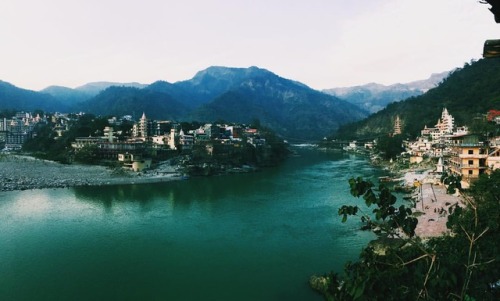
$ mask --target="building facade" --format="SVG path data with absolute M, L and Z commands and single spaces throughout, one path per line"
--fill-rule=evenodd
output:
M 487 163 L 488 153 L 488 147 L 482 142 L 480 142 L 478 136 L 474 135 L 466 135 L 459 137 L 454 137 L 452 147 L 448 161 L 448 168 L 451 174 L 462 177 L 462 188 L 468 188 L 473 181 L 477 179 L 481 175 L 487 172 L 488 167 Z

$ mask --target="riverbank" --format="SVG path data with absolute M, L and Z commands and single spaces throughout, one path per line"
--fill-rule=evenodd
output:
M 447 195 L 446 187 L 439 181 L 439 177 L 428 171 L 406 171 L 404 175 L 404 185 L 409 186 L 417 186 L 412 197 L 415 202 L 415 207 L 413 210 L 418 217 L 418 223 L 415 232 L 417 236 L 424 238 L 440 236 L 449 232 L 446 226 L 448 211 L 450 207 L 462 204 L 462 200 L 459 194 Z
M 26 190 L 33 189 L 56 188 L 63 188 L 75 186 L 91 186 L 148 183 L 161 182 L 181 179 L 181 175 L 167 162 L 160 165 L 155 169 L 140 173 L 137 173 L 120 169 L 113 169 L 102 166 L 94 165 L 82 165 L 78 164 L 66 165 L 51 161 L 37 159 L 29 156 L 11 155 L 2 155 L 0 158 L 0 191 Z

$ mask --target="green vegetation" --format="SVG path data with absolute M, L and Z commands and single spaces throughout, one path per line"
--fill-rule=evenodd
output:
M 41 109 L 49 111 L 56 111 L 67 110 L 68 106 L 48 94 L 22 89 L 8 83 L 0 80 L 0 108 L 4 110 L 7 109 L 19 111 L 19 110 L 32 111 L 36 109 Z
M 372 213 L 375 217 L 375 222 L 367 215 L 362 215 L 361 220 L 368 228 L 376 231 L 380 237 L 378 243 L 372 243 L 361 252 L 359 261 L 347 264 L 342 275 L 332 273 L 320 279 L 316 278 L 310 283 L 317 289 L 322 292 L 327 300 L 489 300 L 499 300 L 500 294 L 500 170 L 488 175 L 483 175 L 468 191 L 464 192 L 466 203 L 465 207 L 451 206 L 447 226 L 451 231 L 451 235 L 423 240 L 413 234 L 417 222 L 407 207 L 402 206 L 398 208 L 393 207 L 395 197 L 382 185 L 377 192 L 373 190 L 373 184 L 358 178 L 350 180 L 351 194 L 357 197 L 363 197 L 367 206 L 376 205 Z M 357 215 L 360 210 L 357 206 L 344 206 L 338 211 L 344 220 L 351 215 Z
M 130 115 L 134 111 L 137 119 L 144 111 L 149 118 L 156 119 L 178 119 L 186 115 L 187 109 L 180 101 L 174 100 L 170 95 L 147 89 L 141 89 L 130 87 L 120 87 L 112 86 L 103 91 L 95 97 L 79 105 L 77 109 L 94 114 L 108 114 L 116 116 Z
M 23 151 L 31 152 L 35 156 L 39 158 L 56 161 L 63 163 L 71 163 L 74 159 L 83 163 L 96 163 L 95 159 L 87 160 L 90 156 L 83 156 L 75 157 L 71 145 L 75 140 L 76 137 L 87 137 L 91 136 L 102 135 L 102 131 L 104 127 L 109 125 L 106 117 L 97 117 L 91 114 L 85 114 L 76 119 L 76 121 L 72 121 L 68 131 L 64 132 L 59 138 L 53 130 L 54 124 L 50 122 L 47 124 L 40 124 L 36 126 L 34 139 L 27 140 L 23 146 Z
M 185 164 L 194 166 L 196 170 L 201 170 L 200 174 L 212 174 L 222 167 L 239 167 L 243 165 L 262 166 L 274 166 L 283 161 L 289 152 L 286 144 L 272 130 L 259 125 L 259 138 L 266 140 L 263 145 L 251 145 L 245 135 L 241 141 L 234 141 L 231 145 L 216 139 L 211 139 L 194 144 L 192 150 L 183 151 L 180 144 L 177 150 L 161 150 L 154 148 L 151 141 L 146 141 L 142 150 L 140 151 L 142 155 L 155 161 L 165 160 L 182 154 L 188 155 Z M 105 160 L 100 156 L 101 151 L 96 144 L 84 147 L 76 153 L 71 145 L 77 137 L 102 137 L 104 127 L 109 126 L 108 117 L 97 117 L 91 114 L 85 114 L 80 116 L 72 115 L 65 124 L 66 129 L 60 137 L 54 129 L 57 125 L 49 121 L 47 124 L 37 124 L 34 130 L 34 137 L 23 144 L 23 151 L 29 152 L 36 157 L 68 164 L 74 161 L 86 164 L 113 164 L 109 159 Z M 129 121 L 124 121 L 114 129 L 118 135 L 118 141 L 124 141 L 130 137 L 133 123 Z M 186 132 L 200 128 L 204 124 L 197 122 L 181 122 L 180 127 Z M 199 167 L 206 165 L 214 165 L 213 171 L 207 173 Z
M 387 135 L 383 135 L 377 139 L 376 149 L 382 156 L 382 158 L 387 160 L 396 158 L 398 156 L 404 151 L 403 143 L 403 139 L 401 135 L 391 136 Z
M 403 125 L 402 129 L 403 137 L 413 138 L 419 135 L 424 126 L 433 127 L 439 118 L 444 107 L 454 116 L 456 125 L 466 125 L 475 128 L 474 118 L 486 114 L 489 109 L 500 109 L 500 65 L 500 60 L 482 60 L 476 62 L 466 63 L 464 67 L 453 72 L 437 87 L 418 97 L 412 97 L 404 101 L 392 103 L 382 110 L 359 122 L 343 126 L 335 134 L 336 138 L 347 139 L 356 139 L 376 137 L 392 132 L 393 126 L 392 121 L 396 115 L 400 116 Z

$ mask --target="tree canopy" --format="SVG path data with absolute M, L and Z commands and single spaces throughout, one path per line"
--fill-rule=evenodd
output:
M 365 214 L 360 218 L 364 224 L 369 223 L 368 229 L 376 230 L 380 237 L 379 241 L 364 248 L 359 257 L 359 261 L 346 264 L 343 274 L 330 273 L 321 281 L 311 282 L 314 287 L 322 292 L 327 300 L 498 300 L 500 295 L 500 169 L 489 175 L 484 175 L 467 191 L 463 192 L 465 203 L 463 207 L 455 206 L 451 207 L 447 225 L 452 234 L 425 240 L 413 235 L 416 223 L 414 218 L 405 206 L 394 208 L 394 198 L 383 185 L 375 192 L 372 183 L 359 178 L 350 180 L 351 194 L 357 197 L 363 197 L 367 206 L 375 205 L 375 224 Z M 356 206 L 344 206 L 338 210 L 344 220 L 351 215 L 358 215 L 360 208 Z

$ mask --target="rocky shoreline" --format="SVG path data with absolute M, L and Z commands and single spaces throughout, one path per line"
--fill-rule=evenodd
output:
M 161 165 L 156 169 L 142 173 L 137 173 L 125 171 L 121 169 L 113 169 L 102 166 L 91 165 L 81 165 L 77 164 L 67 165 L 51 161 L 37 159 L 33 157 L 9 154 L 0 156 L 0 191 L 7 191 L 37 189 L 54 188 L 64 188 L 76 186 L 93 186 L 125 184 L 146 183 L 161 182 L 181 179 L 181 175 L 168 163 Z

